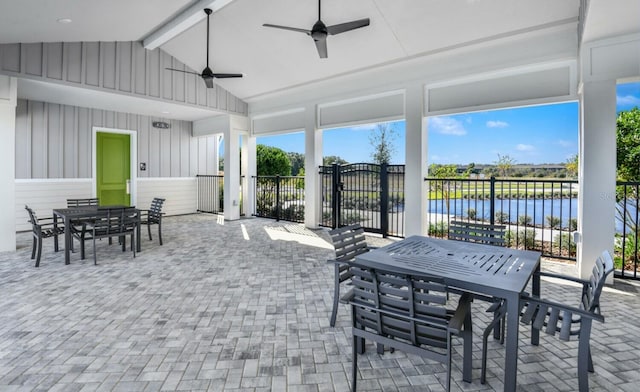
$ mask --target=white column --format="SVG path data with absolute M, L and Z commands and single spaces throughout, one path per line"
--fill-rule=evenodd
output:
M 598 256 L 605 250 L 613 251 L 615 228 L 616 147 L 616 84 L 614 80 L 587 82 L 583 83 L 580 110 L 581 118 L 580 131 L 579 172 L 578 229 L 581 238 L 577 248 L 578 272 L 582 278 L 588 278 Z
M 254 179 L 257 175 L 257 156 L 256 154 L 257 138 L 248 134 L 246 137 L 243 137 L 243 143 L 246 139 L 246 150 L 243 148 L 242 156 L 244 161 L 246 155 L 246 171 L 242 171 L 245 173 L 245 179 L 246 187 L 243 183 L 243 194 L 244 200 L 243 204 L 244 208 L 245 216 L 252 216 L 255 212 L 255 203 L 256 199 L 254 183 Z
M 309 105 L 305 111 L 305 226 L 309 228 L 317 228 L 321 220 L 321 201 L 322 203 L 319 168 L 322 164 L 323 155 L 322 152 L 322 131 L 317 128 L 317 114 L 315 105 Z
M 16 247 L 15 182 L 15 129 L 17 97 L 17 79 L 6 76 L 0 75 L 0 154 L 3 163 L 0 166 L 0 205 L 4 206 L 0 219 L 0 251 L 15 251 Z
M 427 173 L 427 132 L 423 117 L 423 88 L 421 84 L 416 84 L 407 87 L 405 94 L 406 152 L 405 182 L 405 236 L 418 235 L 426 235 L 428 227 L 426 222 L 427 200 L 426 185 L 424 179 Z
M 240 211 L 239 207 L 240 203 L 240 139 L 240 132 L 230 126 L 224 133 L 225 146 L 224 157 L 224 220 L 238 220 L 240 217 Z
M 220 165 L 219 163 L 220 159 L 219 155 L 220 143 L 223 137 L 223 135 L 219 134 L 215 134 L 217 135 L 212 136 L 213 140 L 213 150 L 211 153 L 212 158 L 213 162 L 213 172 L 211 173 L 206 173 L 209 174 L 214 175 L 218 175 L 220 170 Z

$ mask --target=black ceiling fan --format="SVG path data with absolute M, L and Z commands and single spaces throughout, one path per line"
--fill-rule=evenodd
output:
M 170 68 L 165 68 L 168 70 L 199 75 L 203 79 L 205 83 L 207 88 L 213 88 L 213 78 L 239 78 L 244 75 L 237 73 L 214 73 L 209 66 L 209 18 L 212 11 L 211 9 L 205 7 L 204 11 L 207 16 L 207 25 L 206 48 L 206 66 L 201 73 L 197 73 L 183 70 Z
M 263 24 L 263 26 L 299 32 L 309 35 L 313 38 L 320 58 L 327 58 L 328 56 L 326 39 L 328 35 L 335 35 L 363 27 L 368 26 L 370 22 L 369 18 L 361 19 L 353 21 L 330 26 L 326 26 L 321 19 L 321 0 L 318 0 L 318 21 L 313 26 L 311 30 L 297 28 L 285 26 L 269 24 Z

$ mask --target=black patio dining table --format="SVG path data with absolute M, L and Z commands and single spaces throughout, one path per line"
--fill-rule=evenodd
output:
M 102 214 L 106 214 L 107 209 L 120 208 L 134 208 L 127 206 L 84 206 L 80 207 L 69 207 L 53 209 L 54 226 L 58 223 L 58 219 L 62 219 L 64 226 L 64 240 L 65 264 L 70 264 L 70 256 L 73 238 L 72 237 L 71 228 L 73 223 L 83 220 L 88 220 L 92 218 L 98 217 Z M 141 252 L 140 229 L 140 225 L 138 224 L 136 228 L 136 252 Z
M 507 311 L 506 348 L 504 375 L 504 391 L 516 391 L 519 315 L 519 299 L 533 276 L 532 294 L 539 297 L 540 279 L 539 275 L 541 252 L 518 250 L 488 245 L 418 236 L 412 236 L 403 240 L 355 257 L 355 263 L 372 268 L 378 268 L 402 274 L 425 274 L 442 278 L 448 286 L 475 293 L 506 300 Z M 471 380 L 471 361 L 464 360 L 463 369 L 464 380 Z M 533 330 L 531 336 L 531 343 L 537 345 L 539 338 L 537 331 Z

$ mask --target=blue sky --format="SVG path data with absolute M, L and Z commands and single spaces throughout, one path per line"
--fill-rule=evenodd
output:
M 571 102 L 559 104 L 527 107 L 435 117 L 428 119 L 428 145 L 429 163 L 440 163 L 444 164 L 493 163 L 498 159 L 498 155 L 508 155 L 518 163 L 563 163 L 578 152 L 578 102 Z M 369 138 L 376 125 L 365 125 L 354 127 L 325 130 L 323 134 L 323 156 L 336 155 L 350 162 L 371 162 L 372 145 Z M 304 153 L 304 132 L 299 133 L 257 138 L 257 143 L 278 147 L 288 152 Z M 640 82 L 617 85 L 617 111 L 628 110 L 634 107 L 640 107 Z M 398 164 L 405 163 L 404 147 L 405 143 L 404 120 L 391 123 L 396 135 L 394 139 L 394 152 L 391 163 Z

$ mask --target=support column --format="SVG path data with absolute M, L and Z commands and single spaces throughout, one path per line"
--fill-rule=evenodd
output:
M 426 187 L 424 179 L 427 173 L 427 132 L 423 117 L 423 87 L 420 83 L 406 87 L 405 98 L 406 150 L 405 187 L 405 236 L 418 235 L 427 235 L 427 198 Z
M 322 201 L 320 181 L 319 168 L 322 164 L 323 157 L 322 150 L 322 131 L 317 128 L 317 117 L 316 106 L 312 105 L 307 107 L 305 111 L 305 226 L 309 228 L 317 228 L 321 220 L 321 205 Z
M 577 247 L 578 272 L 580 277 L 588 278 L 598 256 L 605 250 L 613 251 L 615 228 L 616 147 L 616 82 L 612 80 L 584 82 L 582 89 L 580 112 L 581 121 L 580 128 L 578 221 L 578 230 L 580 234 L 580 241 Z
M 252 216 L 255 212 L 255 195 L 254 178 L 257 174 L 256 143 L 256 138 L 247 133 L 242 135 L 242 145 L 241 160 L 243 180 L 242 181 L 242 187 L 243 213 L 247 216 Z
M 212 158 L 213 162 L 213 172 L 211 173 L 206 173 L 209 174 L 214 175 L 218 175 L 220 170 L 220 164 L 219 155 L 220 143 L 223 137 L 221 134 L 217 134 L 213 136 L 213 150 L 211 153 Z
M 240 131 L 233 126 L 233 121 L 230 120 L 230 126 L 224 130 L 224 141 L 225 145 L 224 158 L 224 220 L 238 220 L 240 216 Z
M 6 76 L 0 75 L 0 156 L 2 156 L 2 165 L 0 165 L 0 205 L 5 206 L 0 219 L 0 251 L 16 251 L 16 245 L 15 184 L 15 129 L 17 97 L 17 79 Z

